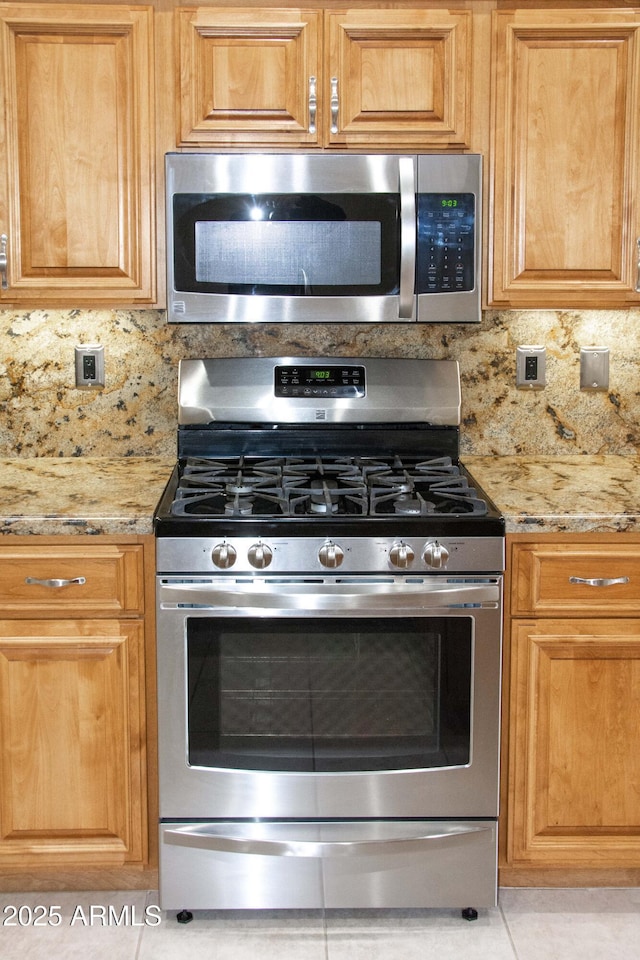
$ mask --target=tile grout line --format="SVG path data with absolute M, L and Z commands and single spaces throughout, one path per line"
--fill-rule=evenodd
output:
M 497 904 L 512 950 L 514 958 L 514 960 L 518 960 L 518 953 L 513 939 L 508 921 L 501 904 L 499 899 Z
M 324 950 L 325 960 L 329 960 L 328 928 L 327 924 L 326 909 L 327 908 L 323 907 L 322 912 L 322 926 L 324 937 Z

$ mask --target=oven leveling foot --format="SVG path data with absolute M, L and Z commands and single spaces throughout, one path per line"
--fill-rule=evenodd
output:
M 478 920 L 478 911 L 474 908 L 469 907 L 462 909 L 461 914 L 463 919 L 469 921 Z

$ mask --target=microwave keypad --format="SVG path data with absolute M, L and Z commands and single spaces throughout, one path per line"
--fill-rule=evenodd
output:
M 475 197 L 470 193 L 459 193 L 435 194 L 418 194 L 418 266 L 417 285 L 419 294 L 469 291 L 474 289 L 475 281 L 474 273 Z

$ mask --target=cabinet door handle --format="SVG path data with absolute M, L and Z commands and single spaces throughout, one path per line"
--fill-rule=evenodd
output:
M 635 292 L 640 293 L 640 237 L 638 237 L 636 243 L 637 241 L 637 249 L 636 272 L 636 277 Z
M 339 109 L 338 78 L 336 77 L 332 77 L 330 82 L 331 86 L 331 96 L 330 100 L 331 116 L 331 133 L 336 135 L 339 131 L 338 125 Z
M 6 234 L 2 234 L 0 237 L 0 282 L 2 289 L 8 289 L 8 271 L 7 248 L 8 238 Z
M 570 583 L 579 584 L 597 587 L 604 587 L 617 584 L 625 584 L 629 582 L 629 577 L 607 578 L 582 578 L 573 576 L 568 578 Z
M 309 94 L 308 98 L 309 118 L 309 125 L 308 132 L 312 134 L 316 134 L 317 102 L 317 81 L 315 76 L 309 76 Z
M 50 579 L 41 579 L 30 577 L 25 577 L 25 583 L 31 585 L 38 585 L 56 589 L 71 585 L 81 585 L 86 583 L 86 577 L 77 577 L 69 579 L 58 579 L 54 578 Z

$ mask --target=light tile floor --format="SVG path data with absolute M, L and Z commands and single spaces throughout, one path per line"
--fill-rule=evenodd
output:
M 498 908 L 479 911 L 478 921 L 463 921 L 458 910 L 340 911 L 196 912 L 192 922 L 184 926 L 158 909 L 155 891 L 0 894 L 0 959 L 5 960 L 185 960 L 621 960 L 640 960 L 640 888 L 592 889 L 501 889 Z

